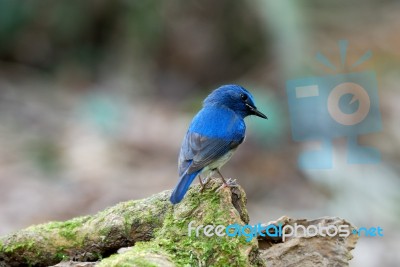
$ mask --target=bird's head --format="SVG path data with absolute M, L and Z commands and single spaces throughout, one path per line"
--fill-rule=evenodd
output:
M 268 117 L 259 111 L 258 111 L 254 103 L 254 99 L 250 92 L 244 88 L 238 85 L 223 85 L 215 90 L 210 94 L 207 97 L 204 101 L 204 106 L 212 105 L 219 106 L 224 106 L 232 110 L 243 118 L 250 115 L 255 115 L 265 119 Z

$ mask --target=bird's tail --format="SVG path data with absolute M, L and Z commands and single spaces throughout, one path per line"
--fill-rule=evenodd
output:
M 176 204 L 180 202 L 183 198 L 187 191 L 190 185 L 197 175 L 201 170 L 188 174 L 184 173 L 181 177 L 177 185 L 173 191 L 170 198 L 171 203 Z

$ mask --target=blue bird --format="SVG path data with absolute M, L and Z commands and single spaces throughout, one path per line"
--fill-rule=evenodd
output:
M 204 186 L 200 174 L 204 174 L 208 175 L 213 172 L 217 172 L 223 181 L 223 186 L 229 186 L 219 170 L 231 157 L 236 149 L 244 141 L 246 126 L 244 120 L 245 116 L 254 115 L 267 119 L 267 116 L 256 109 L 253 97 L 246 89 L 238 85 L 223 85 L 209 94 L 203 102 L 203 108 L 196 114 L 191 123 L 182 144 L 178 161 L 179 181 L 171 195 L 170 200 L 173 204 L 179 203 L 183 198 L 193 180 L 199 175 L 199 180 L 203 190 Z

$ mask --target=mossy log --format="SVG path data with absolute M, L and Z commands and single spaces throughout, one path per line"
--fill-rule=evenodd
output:
M 279 237 L 274 239 L 240 237 L 196 235 L 194 229 L 189 235 L 188 226 L 191 221 L 194 228 L 201 225 L 226 225 L 235 224 L 243 226 L 250 222 L 246 207 L 246 196 L 242 188 L 225 188 L 216 192 L 221 185 L 219 181 L 211 179 L 203 193 L 199 193 L 199 185 L 192 186 L 181 203 L 173 206 L 169 201 L 170 191 L 165 191 L 148 198 L 140 200 L 124 202 L 91 216 L 80 217 L 64 222 L 52 222 L 31 227 L 0 238 L 0 266 L 72 266 L 223 266 L 346 266 L 351 258 L 350 252 L 356 244 L 357 235 L 351 235 L 345 238 L 337 236 L 329 237 L 307 237 L 301 236 L 288 238 L 284 243 Z M 306 226 L 321 224 L 325 226 L 344 224 L 349 225 L 350 232 L 355 227 L 340 218 L 324 218 L 311 221 L 307 220 L 296 220 L 284 217 L 274 224 L 288 225 L 301 224 Z

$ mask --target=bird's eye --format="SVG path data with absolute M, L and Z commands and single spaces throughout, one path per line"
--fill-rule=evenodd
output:
M 244 100 L 244 101 L 248 99 L 248 98 L 247 94 L 242 94 L 240 95 L 242 100 Z

